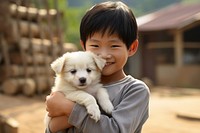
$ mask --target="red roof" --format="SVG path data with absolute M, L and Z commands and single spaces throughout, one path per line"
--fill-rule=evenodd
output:
M 198 4 L 189 5 L 179 4 L 175 4 L 171 6 L 167 7 L 155 12 L 145 15 L 141 17 L 137 18 L 137 22 L 139 27 L 139 31 L 153 31 L 164 30 L 175 29 L 179 29 L 189 25 L 195 22 L 200 21 L 200 3 Z

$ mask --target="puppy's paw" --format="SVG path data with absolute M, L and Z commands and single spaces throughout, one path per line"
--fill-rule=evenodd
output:
M 101 106 L 104 111 L 108 114 L 111 114 L 114 108 L 113 104 L 109 101 L 106 102 L 102 105 Z
M 86 107 L 87 109 L 87 111 L 90 116 L 90 118 L 94 119 L 97 123 L 98 120 L 100 120 L 100 115 L 101 113 L 99 109 L 98 105 L 94 104 L 92 104 Z

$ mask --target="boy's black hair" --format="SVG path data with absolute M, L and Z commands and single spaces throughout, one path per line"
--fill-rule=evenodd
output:
M 121 2 L 114 2 L 108 1 L 110 2 L 106 2 L 99 4 L 95 5 L 90 9 L 86 12 L 85 16 L 82 19 L 80 26 L 80 37 L 83 42 L 83 43 L 85 47 L 86 40 L 90 37 L 95 33 L 98 32 L 102 32 L 102 36 L 103 35 L 107 32 L 111 35 L 113 34 L 117 34 L 122 41 L 126 44 L 127 48 L 128 49 L 133 42 L 137 39 L 138 34 L 138 30 L 137 23 L 135 17 L 130 8 L 123 3 Z

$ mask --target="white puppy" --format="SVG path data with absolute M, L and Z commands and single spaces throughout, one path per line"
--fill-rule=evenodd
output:
M 78 51 L 80 52 L 73 52 L 64 54 L 63 56 L 55 60 L 51 65 L 52 69 L 54 70 L 56 74 L 55 83 L 54 87 L 52 88 L 52 92 L 59 91 L 64 93 L 66 98 L 77 103 L 85 106 L 89 115 L 93 119 L 97 122 L 100 118 L 100 111 L 96 101 L 95 98 L 99 101 L 98 102 L 102 108 L 106 113 L 111 114 L 112 109 L 113 111 L 113 106 L 110 100 L 109 101 L 109 96 L 106 89 L 102 87 L 102 84 L 100 84 L 101 71 L 103 68 L 106 62 L 101 58 L 91 52 L 84 52 Z M 50 118 L 46 115 L 45 121 L 46 125 L 48 125 Z

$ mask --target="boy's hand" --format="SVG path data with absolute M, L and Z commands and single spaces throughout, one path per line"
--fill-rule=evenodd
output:
M 52 93 L 46 97 L 46 110 L 48 111 L 48 115 L 51 117 L 53 117 L 65 115 L 69 116 L 72 110 L 75 103 L 71 101 L 66 99 L 63 93 L 59 92 L 54 92 Z

